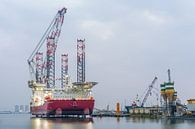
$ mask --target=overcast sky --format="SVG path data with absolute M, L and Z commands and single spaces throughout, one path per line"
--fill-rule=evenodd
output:
M 86 39 L 86 77 L 87 81 L 96 81 L 100 83 L 92 90 L 96 101 L 95 106 L 98 108 L 105 108 L 108 103 L 111 107 L 115 107 L 116 102 L 120 102 L 124 107 L 125 101 L 127 105 L 134 99 L 137 94 L 142 95 L 155 76 L 159 78 L 155 86 L 159 87 L 160 83 L 167 81 L 167 69 L 171 68 L 171 76 L 175 83 L 175 88 L 178 92 L 178 95 L 184 104 L 188 98 L 195 98 L 195 40 L 195 7 L 195 0 L 134 0 L 8 0 L 0 0 L 0 7 L 0 72 L 1 70 L 0 79 L 1 84 L 0 97 L 0 110 L 13 109 L 14 104 L 28 104 L 30 100 L 31 91 L 28 87 L 27 82 L 29 78 L 29 74 L 27 60 L 36 45 L 56 13 L 61 7 L 66 7 L 67 11 L 58 45 L 58 51 L 69 53 L 69 72 L 74 82 L 76 78 L 76 38 Z

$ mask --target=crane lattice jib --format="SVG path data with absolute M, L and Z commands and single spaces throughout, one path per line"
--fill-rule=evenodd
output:
M 47 73 L 46 77 L 47 87 L 49 88 L 55 86 L 55 53 L 57 45 L 58 40 L 61 32 L 61 28 L 64 20 L 64 16 L 65 10 L 63 9 L 61 10 L 59 10 L 56 17 L 54 21 L 54 23 L 51 29 L 51 31 L 48 36 L 47 39 L 47 58 L 46 65 Z
M 151 84 L 150 84 L 145 96 L 144 97 L 144 98 L 141 104 L 141 107 L 143 107 L 146 101 L 152 90 L 155 83 L 157 79 L 157 77 L 155 77 Z
M 34 78 L 32 79 L 36 79 L 36 73 L 35 75 L 36 67 L 34 60 L 36 53 L 38 53 L 41 48 L 45 42 L 46 44 L 47 42 L 46 62 L 44 64 L 43 71 L 47 71 L 44 73 L 47 74 L 42 76 L 46 77 L 45 81 L 50 83 L 47 83 L 49 86 L 50 87 L 55 85 L 55 53 L 57 45 L 58 40 L 61 32 L 61 28 L 64 20 L 64 14 L 65 14 L 67 9 L 66 8 L 62 8 L 62 9 L 58 11 L 56 15 L 43 35 L 41 39 L 37 45 L 36 46 L 32 53 L 28 59 L 28 63 L 29 65 L 31 76 Z
M 63 25 L 64 15 L 65 14 L 67 9 L 66 8 L 62 8 L 62 9 L 58 11 L 58 12 L 54 18 L 45 32 L 39 42 L 36 46 L 35 48 L 28 59 L 28 62 L 31 62 L 35 56 L 35 55 L 40 49 L 44 43 L 47 38 L 50 34 L 56 23 L 56 19 L 62 19 L 61 25 L 62 23 Z M 62 29 L 58 30 L 61 31 L 61 30 Z M 61 18 L 58 18 L 59 17 Z M 60 36 L 60 33 L 59 34 Z

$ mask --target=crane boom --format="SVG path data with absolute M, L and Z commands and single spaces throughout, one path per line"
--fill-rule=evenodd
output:
M 155 77 L 152 82 L 149 86 L 149 87 L 145 96 L 144 97 L 143 101 L 141 103 L 141 107 L 143 107 L 148 97 L 152 90 L 157 79 L 157 77 Z
M 54 18 L 38 43 L 33 51 L 29 57 L 27 61 L 28 62 L 31 78 L 32 80 L 36 80 L 36 82 L 46 82 L 48 87 L 54 86 L 55 84 L 55 53 L 57 45 L 58 40 L 61 32 L 61 28 L 63 24 L 64 18 L 64 14 L 65 14 L 67 9 L 66 8 L 62 8 L 62 9 L 58 11 Z M 42 55 L 42 56 L 44 55 L 39 53 L 41 52 L 39 52 L 42 47 L 45 42 L 47 45 L 47 50 L 45 54 L 47 56 L 43 59 L 46 59 L 46 61 L 42 62 L 42 65 L 40 59 L 41 61 L 43 57 L 39 56 Z M 39 61 L 38 63 L 35 61 Z M 38 57 L 35 56 L 39 55 L 38 56 Z M 40 73 L 37 73 L 38 72 Z
M 31 54 L 28 59 L 28 62 L 31 62 L 35 56 L 36 54 L 40 49 L 51 32 L 53 27 L 54 27 L 56 23 L 55 22 L 56 18 L 57 20 L 59 16 L 62 17 L 64 17 L 64 13 L 65 14 L 67 9 L 66 8 L 62 8 L 62 9 L 57 12 L 59 13 L 57 13 L 47 29 L 46 30 L 42 37 Z M 63 25 L 63 22 L 62 23 Z

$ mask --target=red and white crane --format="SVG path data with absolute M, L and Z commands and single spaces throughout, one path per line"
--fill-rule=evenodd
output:
M 59 37 L 61 32 L 61 30 L 64 20 L 64 14 L 65 14 L 67 9 L 66 8 L 62 8 L 62 9 L 58 11 L 54 18 L 45 32 L 42 37 L 38 44 L 36 46 L 32 53 L 28 59 L 29 68 L 31 77 L 31 79 L 37 82 L 38 83 L 46 83 L 48 88 L 55 86 L 55 54 Z M 44 58 L 44 53 L 40 52 L 41 47 L 42 49 L 43 44 L 46 44 L 46 51 L 45 56 Z

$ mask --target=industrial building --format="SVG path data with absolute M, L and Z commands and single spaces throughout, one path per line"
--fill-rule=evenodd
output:
M 161 115 L 161 107 L 136 107 L 128 106 L 130 107 L 126 106 L 127 112 L 131 115 Z
M 190 114 L 195 115 L 195 99 L 190 99 L 188 100 L 187 101 L 187 110 L 188 114 Z

